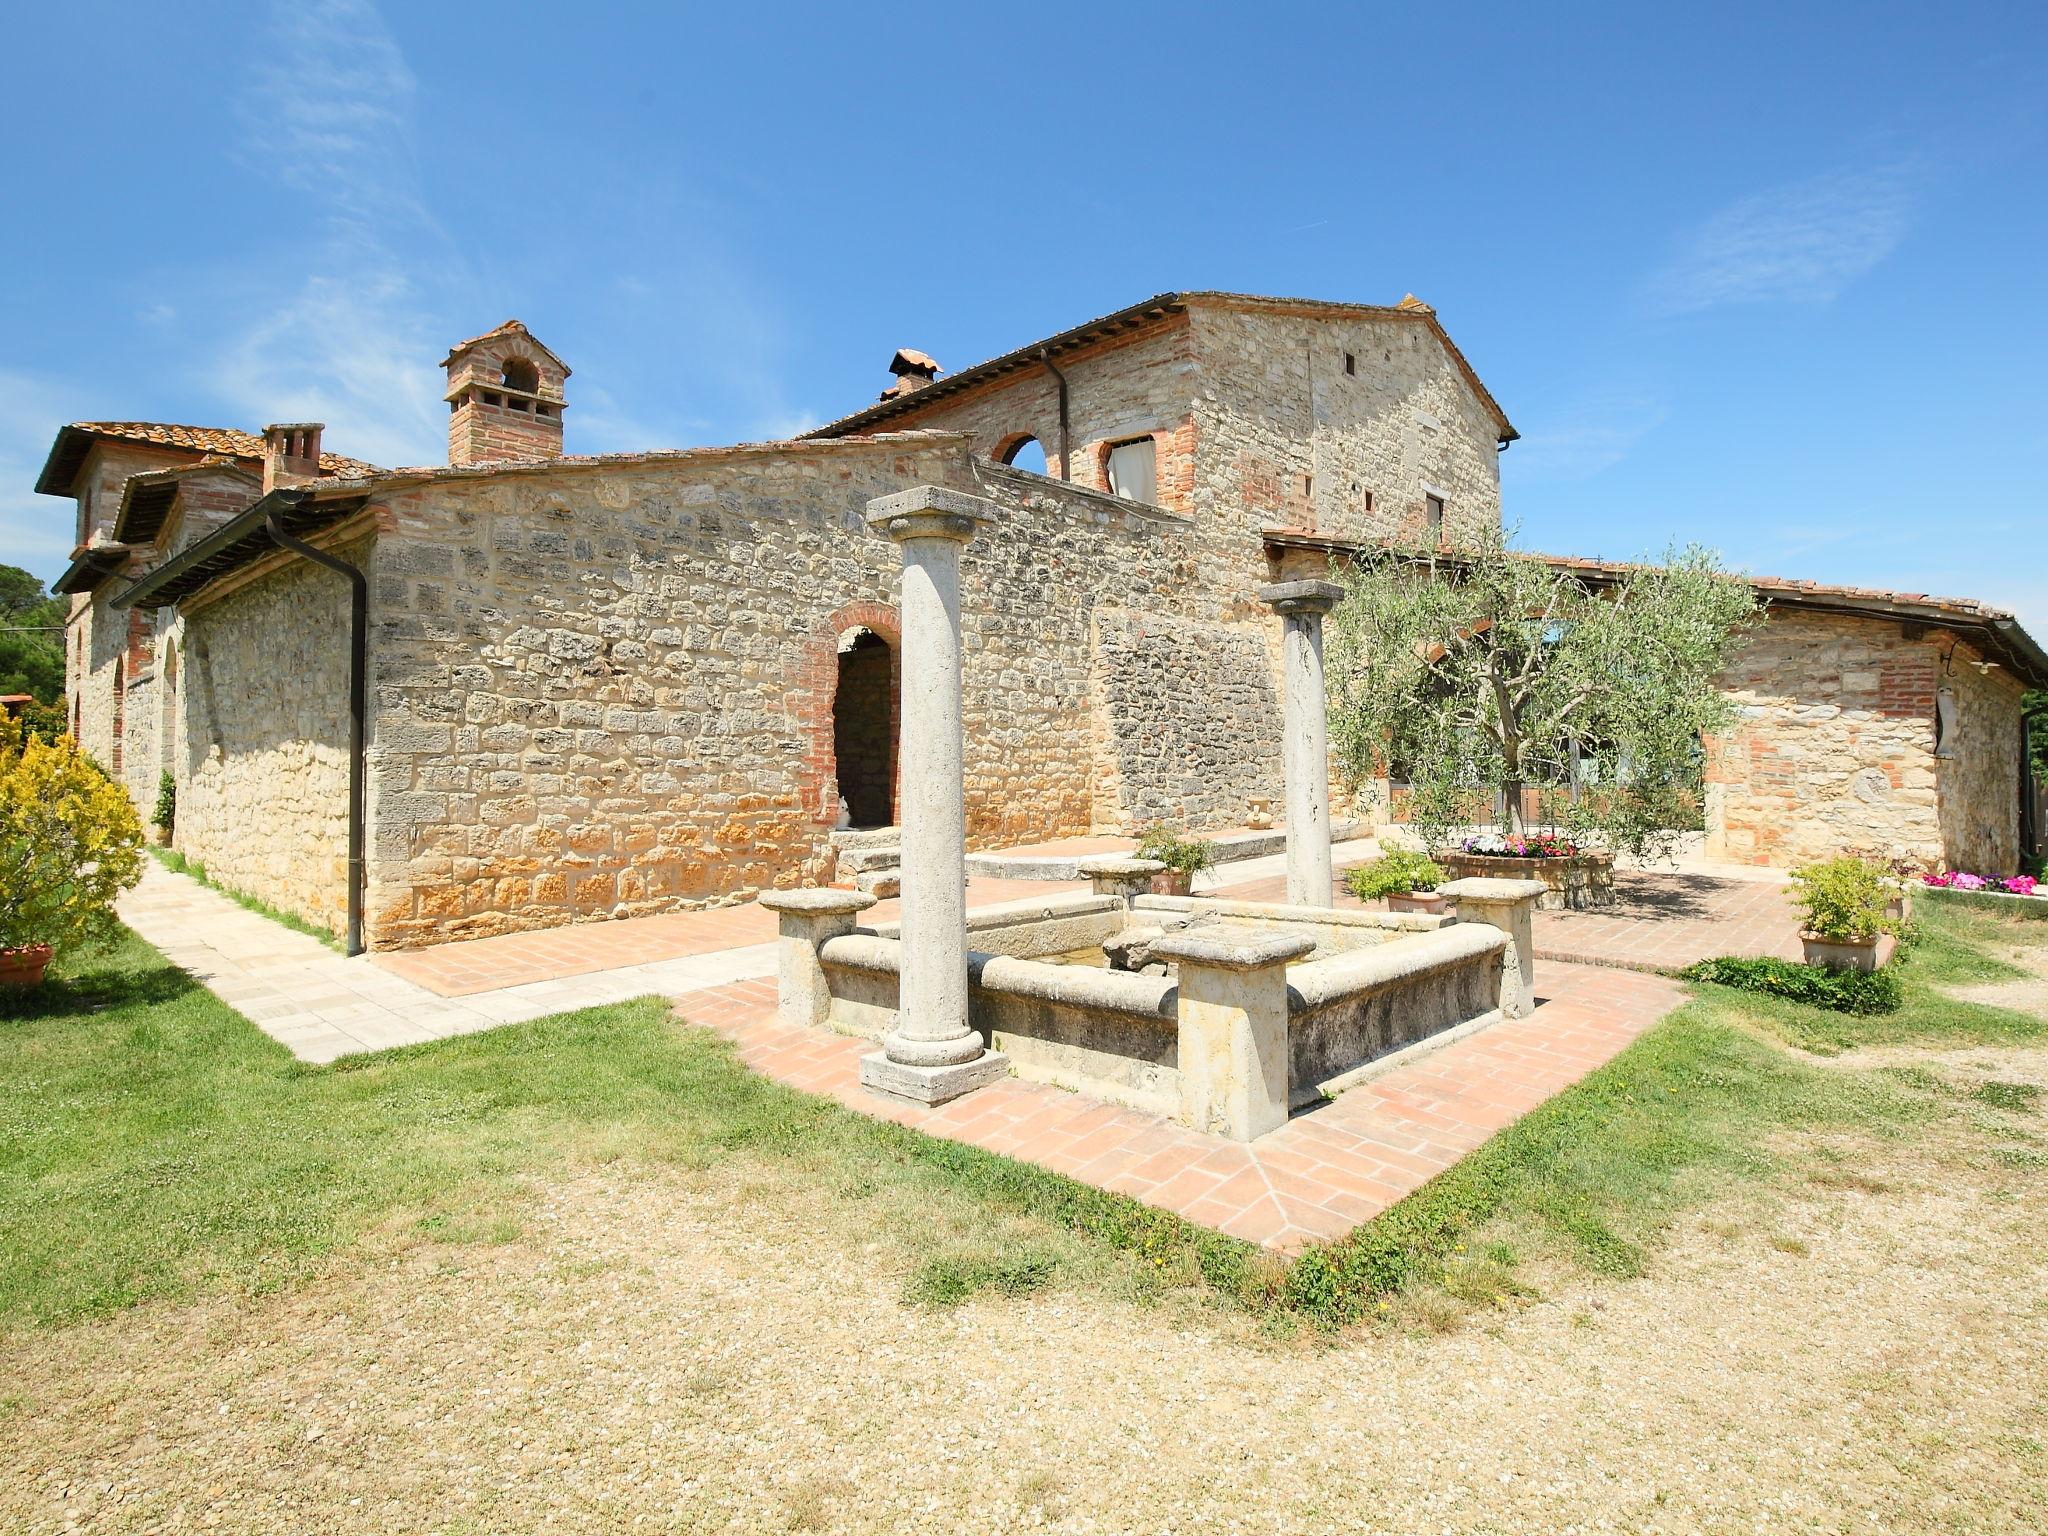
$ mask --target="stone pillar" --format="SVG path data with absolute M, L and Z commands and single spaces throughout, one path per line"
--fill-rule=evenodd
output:
M 863 892 L 826 888 L 764 892 L 758 903 L 778 915 L 777 963 L 779 1020 L 792 1025 L 821 1026 L 828 1022 L 832 997 L 817 950 L 828 940 L 854 931 L 857 914 L 874 905 L 876 898 Z
M 1315 939 L 1306 933 L 1247 923 L 1220 922 L 1167 933 L 1151 945 L 1151 959 L 1173 961 L 1178 974 L 1178 1065 L 1181 1081 L 1181 1121 L 1190 1128 L 1248 1142 L 1284 1124 L 1289 1114 L 1290 1079 L 1288 962 L 1314 951 Z
M 1164 871 L 1167 867 L 1161 860 L 1115 857 L 1102 857 L 1078 865 L 1080 873 L 1089 878 L 1094 894 L 1118 897 L 1126 913 L 1130 910 L 1135 897 L 1148 891 L 1153 876 Z
M 901 546 L 901 689 L 899 767 L 901 838 L 901 973 L 897 1019 L 879 1051 L 862 1059 L 862 1083 L 875 1090 L 927 1104 L 945 1102 L 1006 1074 L 1007 1059 L 986 1050 L 969 1022 L 966 956 L 964 762 L 959 586 L 962 549 L 995 510 L 986 500 L 946 488 L 924 486 L 868 502 L 865 520 Z
M 1344 593 L 1336 583 L 1318 580 L 1297 580 L 1262 586 L 1258 596 L 1283 618 L 1284 698 L 1283 748 L 1286 812 L 1287 901 L 1295 906 L 1327 907 L 1333 906 L 1328 779 L 1327 710 L 1323 661 L 1322 620 Z
M 1504 954 L 1499 1003 L 1503 1018 L 1529 1017 L 1535 1007 L 1533 917 L 1537 901 L 1549 888 L 1541 881 L 1474 877 L 1448 882 L 1437 890 L 1456 906 L 1458 921 L 1481 923 L 1495 927 L 1509 936 Z

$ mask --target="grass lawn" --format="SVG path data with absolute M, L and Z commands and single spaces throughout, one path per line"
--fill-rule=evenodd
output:
M 1285 1271 L 1242 1245 L 1044 1171 L 862 1117 L 755 1077 L 710 1033 L 684 1028 L 654 999 L 605 1007 L 318 1068 L 304 1066 L 134 937 L 72 965 L 0 1020 L 0 1328 L 61 1324 L 208 1287 L 261 1291 L 286 1285 L 367 1245 L 510 1241 L 537 1187 L 600 1165 L 699 1168 L 739 1161 L 829 1238 L 878 1242 L 910 1302 L 942 1306 L 986 1289 L 1017 1292 L 1057 1283 L 1143 1299 L 1171 1293 L 1253 1310 L 1280 1328 L 1508 1305 L 1531 1284 L 1532 1257 L 1618 1277 L 1640 1272 L 1675 1216 L 1731 1191 L 1844 1177 L 1814 1138 L 1916 1139 L 1937 1126 L 2020 1167 L 2041 1156 L 2032 1099 L 2020 1083 L 1986 1094 L 1934 1066 L 1857 1070 L 1794 1052 L 1840 1052 L 1865 1044 L 1943 1047 L 2034 1042 L 2048 1027 L 2022 1014 L 1949 1000 L 1935 987 L 2013 971 L 1989 952 L 2048 944 L 2048 926 L 1944 905 L 1930 909 L 1908 970 L 1906 1008 L 1885 1019 L 1850 1018 L 1709 987 L 1607 1066 L 1372 1223 Z

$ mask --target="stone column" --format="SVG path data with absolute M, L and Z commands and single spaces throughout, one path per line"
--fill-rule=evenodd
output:
M 1504 1018 L 1525 1018 L 1535 1007 L 1533 921 L 1537 901 L 1549 888 L 1541 881 L 1474 877 L 1448 882 L 1437 890 L 1456 906 L 1458 921 L 1490 924 L 1508 935 L 1508 946 L 1504 952 L 1499 1007 Z
M 968 1017 L 965 902 L 964 751 L 959 587 L 962 550 L 995 510 L 987 500 L 945 488 L 924 486 L 868 502 L 865 520 L 901 546 L 901 695 L 899 765 L 901 837 L 901 975 L 897 1018 L 880 1051 L 862 1058 L 862 1082 L 872 1089 L 927 1104 L 945 1102 L 1006 1074 L 1007 1059 L 985 1050 Z
M 1287 900 L 1292 905 L 1323 907 L 1333 906 L 1328 779 L 1327 710 L 1323 661 L 1322 620 L 1344 593 L 1338 584 L 1320 580 L 1297 580 L 1262 586 L 1258 596 L 1283 618 L 1284 688 L 1283 752 L 1286 810 Z
M 779 1020 L 792 1025 L 821 1026 L 828 1022 L 831 1009 L 830 989 L 817 951 L 826 941 L 854 931 L 857 914 L 876 903 L 874 895 L 825 887 L 763 893 L 758 903 L 778 915 L 777 963 Z
M 1135 897 L 1148 891 L 1153 876 L 1164 871 L 1167 867 L 1161 860 L 1115 857 L 1103 857 L 1080 863 L 1078 871 L 1090 880 L 1094 894 L 1118 897 L 1126 913 L 1130 910 Z
M 1248 923 L 1220 922 L 1167 933 L 1151 945 L 1151 959 L 1173 961 L 1178 975 L 1178 1055 L 1183 1123 L 1196 1130 L 1249 1142 L 1285 1123 L 1289 1113 L 1290 1079 L 1288 962 L 1314 951 L 1315 939 L 1306 933 Z

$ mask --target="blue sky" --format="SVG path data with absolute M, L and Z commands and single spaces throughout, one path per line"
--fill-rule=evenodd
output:
M 69 505 L 29 490 L 59 422 L 135 417 L 255 428 L 270 420 L 324 419 L 330 447 L 391 465 L 445 455 L 438 361 L 448 344 L 516 314 L 571 364 L 570 450 L 596 452 L 782 436 L 871 400 L 894 346 L 920 346 L 954 369 L 1161 290 L 1206 287 L 1373 302 L 1428 299 L 1525 435 L 1502 460 L 1507 514 L 1534 548 L 1626 558 L 1697 539 L 1746 569 L 2001 600 L 2048 638 L 2048 9 L 2035 4 L 1349 7 L 947 6 L 282 5 L 73 4 L 15 12 L 4 75 L 13 139 L 0 174 L 12 235 L 0 250 L 0 559 L 53 576 L 68 555 Z

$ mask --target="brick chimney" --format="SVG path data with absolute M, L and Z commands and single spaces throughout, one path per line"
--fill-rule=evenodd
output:
M 262 491 L 266 494 L 281 486 L 295 486 L 309 482 L 318 477 L 323 423 L 283 423 L 267 426 L 263 433 L 263 458 Z
M 448 381 L 450 466 L 462 467 L 497 462 L 531 462 L 563 455 L 564 382 L 571 371 L 517 320 L 509 320 L 497 328 L 456 346 L 444 360 Z
M 883 390 L 879 398 L 885 401 L 899 398 L 933 382 L 942 367 L 928 355 L 914 349 L 898 348 L 888 368 L 896 380 Z

